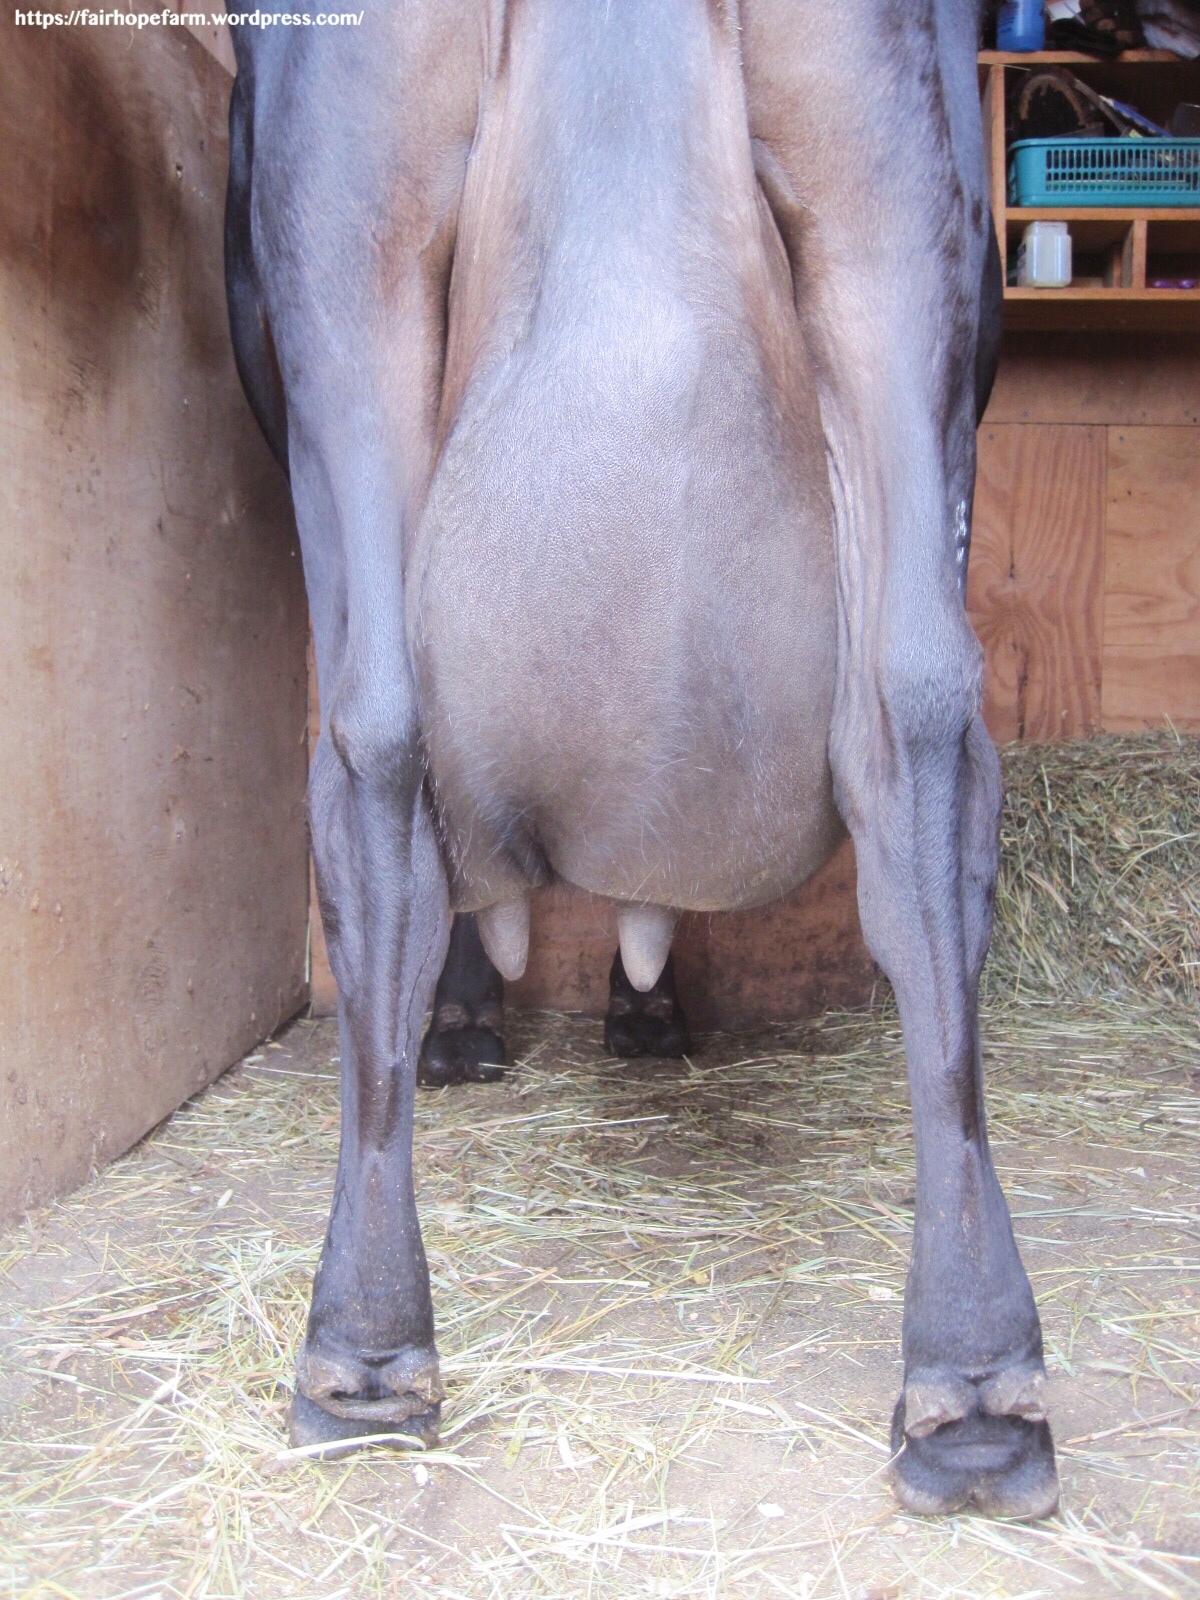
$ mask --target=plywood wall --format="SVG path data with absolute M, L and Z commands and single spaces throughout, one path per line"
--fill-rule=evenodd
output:
M 1103 541 L 1095 533 L 1103 527 L 1105 487 L 1105 429 L 1051 424 L 987 425 L 980 435 L 969 596 L 972 619 L 985 651 L 985 718 L 995 740 L 1071 738 L 1097 730 L 1101 722 L 1101 666 L 1104 604 Z
M 1200 731 L 1200 429 L 1193 427 L 1112 427 L 1107 428 L 1104 570 L 1102 721 L 1110 729 L 1129 729 L 1167 717 L 1178 727 Z
M 292 1014 L 305 998 L 306 885 L 304 596 L 285 486 L 247 410 L 233 367 L 225 318 L 221 245 L 229 74 L 184 30 L 15 29 L 9 12 L 0 34 L 0 407 L 4 568 L 0 602 L 0 1219 L 84 1178 Z
M 1069 738 L 1102 731 L 1134 731 L 1169 721 L 1182 730 L 1200 730 L 1200 339 L 1186 337 L 1089 335 L 1016 336 L 1008 340 L 993 400 L 979 434 L 979 466 L 969 594 L 970 615 L 987 653 L 986 717 L 996 740 Z

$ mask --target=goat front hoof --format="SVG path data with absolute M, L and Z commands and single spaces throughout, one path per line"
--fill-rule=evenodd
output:
M 655 986 L 646 992 L 635 989 L 627 977 L 618 950 L 610 975 L 610 997 L 604 1023 L 605 1051 L 612 1056 L 629 1060 L 649 1056 L 667 1059 L 680 1058 L 690 1053 L 692 1047 L 686 1019 L 676 992 L 672 960 L 670 956 Z
M 604 1035 L 606 1052 L 615 1058 L 630 1059 L 651 1056 L 666 1059 L 678 1059 L 689 1053 L 691 1046 L 687 1030 L 677 1021 L 636 1012 L 625 1015 L 614 1015 L 610 1012 L 606 1017 Z
M 398 1421 L 380 1418 L 374 1421 L 362 1416 L 350 1418 L 333 1414 L 305 1395 L 298 1388 L 294 1391 L 289 1416 L 289 1443 L 292 1448 L 306 1448 L 316 1458 L 322 1460 L 340 1459 L 372 1444 L 384 1444 L 395 1449 L 431 1448 L 437 1444 L 440 1419 L 440 1403 L 427 1412 Z
M 1049 1517 L 1058 1507 L 1060 1494 L 1051 1429 L 1044 1418 L 1033 1420 L 1021 1415 L 992 1415 L 980 1407 L 926 1430 L 925 1420 L 919 1421 L 916 1433 L 905 1429 L 905 1395 L 901 1396 L 893 1416 L 890 1476 L 894 1494 L 903 1508 L 918 1515 L 940 1515 L 971 1508 L 990 1516 L 1026 1521 Z
M 427 1087 L 442 1087 L 463 1083 L 490 1083 L 502 1080 L 507 1057 L 506 1045 L 502 1032 L 502 1016 L 495 1006 L 485 1006 L 474 1012 L 465 1004 L 454 1002 L 438 1006 L 422 1046 L 418 1069 L 418 1083 Z

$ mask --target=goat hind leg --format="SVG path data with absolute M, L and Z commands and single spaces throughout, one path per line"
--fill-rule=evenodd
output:
M 993 1514 L 1027 1518 L 1050 1514 L 1059 1499 L 1053 1447 L 1043 1402 L 1042 1332 L 989 1152 L 982 1094 L 977 1000 L 995 883 L 1000 787 L 997 757 L 980 720 L 946 692 L 942 726 L 930 726 L 927 681 L 923 711 L 906 726 L 903 690 L 880 693 L 874 739 L 892 747 L 868 784 L 842 751 L 840 787 L 857 847 L 863 932 L 897 992 L 909 1071 L 917 1166 L 914 1238 L 905 1302 L 903 1338 L 905 1383 L 893 1420 L 893 1487 L 905 1508 L 921 1513 L 947 1512 L 969 1505 Z
M 916 1217 L 904 1318 L 905 1391 L 897 1411 L 896 1493 L 914 1511 L 950 1510 L 967 1503 L 1016 1516 L 1044 1515 L 1058 1498 L 1049 1430 L 1040 1411 L 1041 1339 L 1036 1310 L 988 1151 L 981 1088 L 976 994 L 990 929 L 1000 795 L 997 759 L 978 717 L 981 659 L 961 602 L 975 466 L 975 409 L 986 387 L 987 355 L 981 344 L 989 217 L 978 105 L 974 7 L 933 0 L 881 7 L 873 0 L 758 0 L 744 11 L 744 61 L 761 180 L 795 274 L 796 308 L 815 360 L 835 516 L 839 618 L 838 679 L 829 750 L 838 802 L 856 844 L 863 933 L 897 993 L 911 1086 L 917 1166 Z M 853 60 L 844 51 L 848 30 L 859 44 Z

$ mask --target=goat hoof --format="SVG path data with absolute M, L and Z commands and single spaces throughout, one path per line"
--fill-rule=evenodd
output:
M 437 1443 L 440 1418 L 440 1403 L 427 1413 L 400 1420 L 372 1420 L 336 1416 L 306 1396 L 297 1388 L 293 1393 L 289 1417 L 289 1445 L 294 1448 L 307 1448 L 315 1458 L 323 1460 L 339 1459 L 376 1442 L 397 1449 L 431 1448 Z
M 627 1059 L 649 1056 L 669 1059 L 682 1057 L 690 1053 L 692 1047 L 686 1020 L 676 992 L 672 962 L 670 956 L 653 988 L 644 992 L 635 989 L 627 977 L 619 950 L 610 972 L 610 997 L 604 1024 L 605 1051 L 611 1056 Z
M 621 1015 L 610 1011 L 605 1018 L 604 1040 L 606 1053 L 616 1058 L 629 1059 L 650 1056 L 667 1059 L 680 1058 L 690 1053 L 690 1040 L 685 1026 L 678 1020 L 664 1019 L 636 1011 Z
M 1059 1488 L 1051 1430 L 1044 1418 L 1032 1420 L 1023 1415 L 994 1415 L 980 1404 L 927 1430 L 933 1416 L 918 1416 L 916 1430 L 906 1432 L 906 1401 L 903 1393 L 893 1416 L 891 1482 L 896 1498 L 905 1509 L 919 1515 L 940 1515 L 971 1508 L 990 1516 L 1029 1521 L 1051 1516 L 1059 1504 Z M 919 1398 L 924 1390 L 915 1385 Z M 957 1403 L 946 1410 L 959 1410 Z
M 323 1458 L 347 1454 L 380 1435 L 398 1448 L 436 1444 L 442 1393 L 436 1351 L 416 1345 L 404 1346 L 372 1356 L 357 1356 L 308 1336 L 297 1355 L 297 1383 L 291 1407 L 289 1434 L 293 1447 L 323 1447 L 312 1451 Z
M 474 1012 L 464 1004 L 456 1002 L 438 1007 L 423 1042 L 418 1068 L 418 1083 L 429 1088 L 462 1083 L 489 1083 L 503 1080 L 507 1055 L 501 1016 L 496 1006 L 487 1005 Z

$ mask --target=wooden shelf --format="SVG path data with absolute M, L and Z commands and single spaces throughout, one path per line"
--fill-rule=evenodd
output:
M 1015 301 L 1048 301 L 1052 299 L 1133 304 L 1151 303 L 1200 302 L 1200 291 L 1174 288 L 1151 289 L 1147 288 L 1129 288 L 1092 285 L 1057 289 L 1009 286 L 1006 298 Z
M 1119 246 L 1137 255 L 1140 272 L 1144 256 L 1196 255 L 1196 269 L 1186 275 L 1200 278 L 1200 208 L 1160 208 L 1141 210 L 1130 208 L 1005 208 L 1006 258 L 1011 260 L 1026 225 L 1039 219 L 1067 222 L 1076 256 L 1107 252 Z M 1125 286 L 1135 286 L 1139 280 L 1134 277 Z
M 1076 331 L 1159 332 L 1200 332 L 1200 291 L 1172 289 L 1132 289 L 1101 287 L 1080 287 L 1061 290 L 1009 287 L 1005 291 L 1005 327 L 1015 332 Z
M 1033 66 L 1053 64 L 1103 66 L 1149 63 L 1189 66 L 1194 64 L 1171 51 L 1146 49 L 1127 51 L 1115 56 L 1102 56 L 1070 51 L 1013 52 L 981 51 L 978 58 L 981 66 Z
M 1006 207 L 1007 220 L 1024 225 L 1035 220 L 1064 220 L 1070 222 L 1099 222 L 1128 223 L 1132 221 L 1200 223 L 1200 207 L 1152 208 L 1092 207 L 1061 206 L 1052 208 Z
M 1070 64 L 1103 92 L 1135 100 L 1140 94 L 1155 102 L 1147 111 L 1164 119 L 1171 113 L 1165 107 L 1181 98 L 1200 100 L 1200 65 L 1164 51 L 1139 51 L 1102 59 L 1073 52 L 1006 53 L 982 52 L 979 58 L 985 147 L 989 166 L 993 216 L 1006 275 L 1025 226 L 1037 220 L 1065 221 L 1071 231 L 1077 274 L 1103 280 L 1103 286 L 1081 284 L 1058 290 L 1005 286 L 1005 327 L 1018 330 L 1200 331 L 1200 289 L 1148 289 L 1147 277 L 1200 277 L 1200 207 L 1013 207 L 1007 205 L 1006 75 L 1009 68 Z M 1122 69 L 1145 67 L 1147 72 L 1126 73 L 1127 89 L 1122 81 Z

